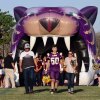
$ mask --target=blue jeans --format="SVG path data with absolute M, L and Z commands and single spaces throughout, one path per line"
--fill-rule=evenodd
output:
M 69 73 L 67 72 L 68 85 L 68 89 L 74 88 L 74 80 L 75 74 L 73 73 Z
M 24 74 L 23 72 L 24 76 L 24 79 L 25 89 L 27 93 L 30 92 L 34 91 L 33 90 L 33 86 L 34 74 L 34 68 L 32 66 L 31 68 L 25 69 L 24 70 Z
M 39 87 L 42 83 L 41 79 L 42 81 L 41 77 L 42 79 L 41 75 L 41 71 L 38 72 L 34 72 L 34 78 L 35 84 L 33 85 L 38 85 Z

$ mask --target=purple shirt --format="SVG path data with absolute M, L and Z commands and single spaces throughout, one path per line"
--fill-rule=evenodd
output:
M 98 59 L 96 59 L 96 61 L 99 65 L 100 64 L 100 60 Z
M 57 54 L 50 53 L 48 57 L 50 61 L 50 71 L 60 71 L 60 62 L 61 56 L 58 52 Z

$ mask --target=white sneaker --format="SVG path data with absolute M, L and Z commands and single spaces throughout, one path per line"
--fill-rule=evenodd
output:
M 8 87 L 3 87 L 6 88 L 10 88 Z
M 72 90 L 68 89 L 68 93 L 72 92 L 70 91 Z
M 71 88 L 72 93 L 74 90 L 74 88 Z
M 52 94 L 54 94 L 53 90 L 51 93 Z
M 74 88 L 71 88 L 71 92 L 69 93 L 73 94 L 74 92 Z
M 13 87 L 11 88 L 15 88 L 17 87 Z
M 54 94 L 54 90 L 51 89 L 50 92 L 52 94 Z
M 100 85 L 97 86 L 100 87 Z

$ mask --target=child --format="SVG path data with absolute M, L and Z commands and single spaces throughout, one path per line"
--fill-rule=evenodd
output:
M 42 78 L 43 86 L 47 85 L 48 86 L 51 80 L 49 74 L 49 69 L 47 67 L 47 60 L 46 55 L 43 59 L 43 64 L 42 62 L 43 68 L 43 77 Z
M 47 86 L 46 85 L 48 86 L 51 81 L 50 77 L 47 71 L 47 70 L 44 69 L 43 79 L 42 77 L 43 86 Z

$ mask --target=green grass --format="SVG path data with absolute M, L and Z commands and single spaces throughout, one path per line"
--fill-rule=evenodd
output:
M 58 93 L 51 95 L 49 91 L 50 87 L 34 87 L 34 92 L 36 93 L 32 94 L 24 94 L 24 87 L 21 87 L 13 89 L 0 89 L 0 100 L 100 100 L 100 88 L 96 86 L 76 86 L 75 89 L 75 94 L 68 94 L 67 91 L 67 87 L 63 86 L 58 88 Z

